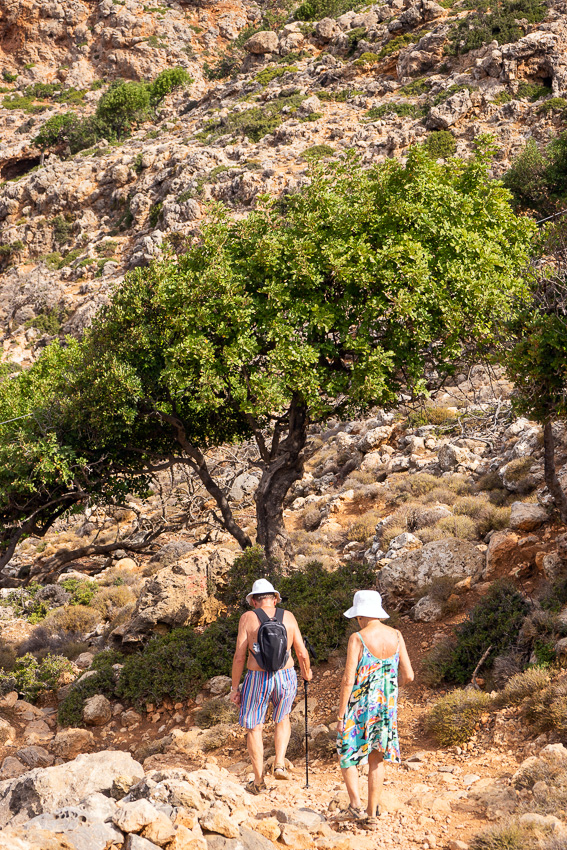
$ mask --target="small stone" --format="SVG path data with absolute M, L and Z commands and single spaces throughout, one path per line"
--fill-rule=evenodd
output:
M 111 720 L 112 713 L 110 701 L 101 694 L 96 694 L 85 701 L 83 709 L 83 719 L 86 724 L 98 726 L 103 725 Z
M 179 825 L 176 830 L 174 837 L 168 846 L 168 850 L 207 850 L 208 845 L 204 837 L 195 834 L 184 825 Z
M 216 833 L 224 836 L 227 838 L 237 838 L 240 833 L 238 825 L 234 822 L 222 812 L 211 808 L 204 816 L 200 817 L 199 821 L 202 829 L 206 831 Z
M 163 847 L 174 838 L 175 830 L 169 818 L 163 812 L 158 811 L 155 819 L 143 829 L 142 834 L 144 837 L 161 847 Z
M 158 818 L 159 814 L 158 810 L 144 798 L 133 802 L 125 803 L 119 807 L 112 818 L 113 822 L 118 828 L 127 833 L 138 832 Z

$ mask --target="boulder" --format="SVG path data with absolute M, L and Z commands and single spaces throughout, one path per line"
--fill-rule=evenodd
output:
M 549 516 L 546 510 L 537 504 L 530 504 L 517 501 L 511 505 L 510 527 L 515 531 L 530 532 L 535 530 L 548 521 Z
M 443 606 L 439 601 L 427 595 L 419 600 L 412 608 L 411 613 L 414 620 L 418 622 L 434 622 L 440 620 L 443 615 Z
M 391 435 L 393 430 L 393 426 L 385 425 L 370 430 L 362 437 L 358 444 L 358 449 L 364 453 L 367 453 L 375 450 L 387 442 Z
M 251 36 L 244 44 L 244 48 L 247 52 L 258 55 L 270 53 L 277 53 L 279 46 L 278 37 L 276 33 L 272 31 L 260 31 Z
M 518 541 L 518 535 L 507 529 L 495 533 L 491 536 L 486 554 L 486 564 L 483 576 L 486 579 L 491 579 L 498 570 L 506 568 L 512 554 L 516 550 Z
M 29 768 L 18 759 L 12 756 L 7 756 L 3 761 L 0 770 L 0 781 L 3 780 L 12 779 L 18 777 L 27 772 Z
M 331 18 L 322 18 L 315 26 L 315 32 L 317 37 L 320 41 L 327 42 L 331 41 L 334 37 L 340 33 L 340 30 L 335 20 Z
M 473 104 L 469 90 L 464 90 L 454 94 L 437 107 L 432 107 L 426 119 L 426 128 L 434 130 L 446 130 L 468 114 L 473 109 Z
M 249 472 L 245 472 L 237 476 L 234 481 L 230 490 L 230 497 L 235 500 L 239 501 L 252 494 L 256 491 L 259 481 L 259 474 L 255 475 Z
M 35 745 L 21 748 L 16 753 L 17 758 L 21 760 L 27 767 L 27 769 L 32 769 L 38 767 L 47 767 L 53 764 L 54 760 L 54 756 L 43 747 Z
M 92 732 L 88 730 L 80 728 L 68 728 L 57 733 L 52 744 L 52 750 L 55 755 L 68 760 L 74 758 L 82 753 L 88 752 L 93 748 L 95 740 Z
M 163 811 L 157 811 L 156 816 L 143 830 L 142 836 L 160 847 L 164 847 L 174 838 L 175 830 L 169 817 Z
M 104 695 L 97 694 L 85 700 L 83 711 L 83 721 L 89 725 L 100 726 L 110 721 L 112 714 L 112 710 L 110 702 Z
M 112 817 L 113 823 L 121 830 L 126 833 L 135 832 L 141 832 L 143 828 L 152 823 L 158 816 L 159 812 L 148 800 L 144 799 L 123 803 L 119 806 Z
M 0 744 L 3 745 L 9 744 L 13 742 L 16 736 L 16 729 L 4 718 L 0 717 Z
M 163 626 L 178 627 L 197 623 L 202 615 L 204 602 L 208 595 L 208 583 L 219 579 L 226 573 L 236 556 L 235 551 L 222 548 L 208 549 L 203 548 L 196 551 L 191 551 L 182 561 L 161 570 L 147 580 L 138 599 L 131 621 L 113 632 L 114 641 L 134 645 L 139 644 L 144 636 Z
M 42 829 L 66 836 L 74 850 L 104 850 L 112 844 L 122 842 L 123 838 L 122 834 L 110 824 L 103 823 L 88 819 L 81 808 L 65 807 L 52 814 L 47 813 L 36 816 L 26 823 L 25 830 Z
M 469 469 L 473 469 L 479 464 L 479 459 L 467 449 L 450 443 L 440 447 L 438 454 L 438 460 L 442 470 L 447 471 L 453 470 L 460 466 Z
M 157 563 L 164 567 L 173 565 L 186 557 L 190 552 L 194 551 L 194 545 L 187 541 L 172 541 L 161 547 L 152 557 L 150 563 Z
M 231 688 L 232 682 L 231 678 L 228 676 L 220 675 L 211 678 L 206 682 L 205 686 L 210 692 L 212 696 L 223 696 L 229 692 Z
M 202 829 L 206 832 L 210 832 L 219 834 L 229 838 L 238 838 L 240 831 L 238 825 L 229 817 L 221 811 L 212 807 L 204 816 L 199 818 L 199 822 Z
M 128 775 L 136 781 L 143 778 L 144 772 L 142 766 L 128 753 L 120 751 L 103 751 L 93 754 L 82 754 L 72 761 L 59 765 L 43 768 L 36 768 L 16 779 L 0 782 L 0 828 L 9 825 L 19 825 L 37 815 L 71 805 L 76 805 L 86 797 L 96 792 L 110 794 L 115 777 L 122 775 Z
M 484 565 L 484 554 L 470 542 L 452 538 L 427 543 L 420 549 L 395 559 L 381 569 L 378 575 L 377 584 L 378 590 L 391 600 L 403 597 L 411 597 L 419 588 L 428 585 L 434 578 L 451 577 L 459 580 L 469 576 L 474 580 L 480 578 Z
M 160 847 L 146 838 L 133 833 L 127 835 L 126 839 L 123 845 L 123 850 L 160 850 Z

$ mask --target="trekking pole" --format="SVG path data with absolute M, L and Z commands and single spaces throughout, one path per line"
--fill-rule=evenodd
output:
M 304 692 L 305 726 L 305 752 L 306 774 L 306 783 L 305 788 L 309 788 L 309 762 L 308 739 L 308 682 L 304 678 Z M 317 660 L 316 654 L 309 640 L 304 636 L 304 642 L 312 659 Z
M 306 779 L 306 783 L 305 788 L 309 788 L 309 763 L 308 754 L 309 750 L 308 745 L 308 684 L 307 680 L 304 680 L 304 689 L 305 711 L 305 757 Z

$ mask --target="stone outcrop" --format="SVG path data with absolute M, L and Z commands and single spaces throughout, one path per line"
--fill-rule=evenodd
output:
M 437 578 L 448 577 L 460 580 L 470 576 L 473 580 L 479 579 L 485 564 L 484 554 L 473 544 L 467 541 L 455 539 L 447 539 L 429 543 L 418 549 L 393 560 L 381 569 L 377 578 L 377 589 L 389 599 L 406 599 L 412 596 L 418 588 L 423 588 Z

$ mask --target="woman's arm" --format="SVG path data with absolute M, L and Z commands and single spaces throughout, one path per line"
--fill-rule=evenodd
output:
M 353 633 L 350 638 L 348 644 L 344 675 L 342 679 L 339 705 L 338 718 L 340 723 L 345 714 L 355 681 L 356 675 L 356 671 L 360 658 L 362 647 L 361 642 L 356 633 Z
M 414 672 L 409 657 L 405 643 L 402 635 L 398 631 L 399 639 L 399 670 L 398 674 L 399 684 L 404 685 L 414 681 Z

